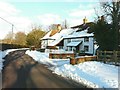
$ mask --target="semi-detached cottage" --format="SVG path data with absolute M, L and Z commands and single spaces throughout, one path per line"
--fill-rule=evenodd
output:
M 70 29 L 66 29 L 56 30 L 55 31 L 54 35 L 50 36 L 52 35 L 50 34 L 54 32 L 54 30 L 49 31 L 42 39 L 42 47 L 40 48 L 49 49 L 56 49 L 61 50 L 68 51 L 83 52 L 87 54 L 93 54 L 91 55 L 95 54 L 95 50 L 94 37 L 93 33 L 90 30 L 90 26 L 93 25 L 93 22 L 90 22 L 86 23 L 83 19 L 84 23 L 83 24 L 72 27 Z

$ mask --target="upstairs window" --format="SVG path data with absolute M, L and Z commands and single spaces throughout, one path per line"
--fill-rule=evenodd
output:
M 63 46 L 59 46 L 59 49 L 63 49 Z
M 89 37 L 85 37 L 84 40 L 84 42 L 89 42 Z
M 68 38 L 67 43 L 70 43 L 71 41 L 71 39 L 69 39 Z

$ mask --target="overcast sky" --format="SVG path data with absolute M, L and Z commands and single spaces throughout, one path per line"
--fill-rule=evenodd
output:
M 82 21 L 85 16 L 90 22 L 95 20 L 93 19 L 96 17 L 94 9 L 95 8 L 99 5 L 99 2 L 94 0 L 89 0 L 89 2 L 87 2 L 84 0 L 67 0 L 61 1 L 49 0 L 44 0 L 44 2 L 40 0 L 20 0 L 22 1 L 14 0 L 2 0 L 4 1 L 0 1 L 0 17 L 1 17 L 13 24 L 14 24 L 14 33 L 18 32 L 19 31 L 24 31 L 25 33 L 29 33 L 27 32 L 31 31 L 31 27 L 34 23 L 34 25 L 39 25 L 43 26 L 43 27 L 51 25 L 49 24 L 54 24 L 61 23 L 66 19 L 69 26 L 72 26 L 82 24 L 83 21 Z M 0 39 L 4 38 L 7 33 L 11 31 L 12 27 L 11 24 L 8 23 L 1 19 L 0 20 Z

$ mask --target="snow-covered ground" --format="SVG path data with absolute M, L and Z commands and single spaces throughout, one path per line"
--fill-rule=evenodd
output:
M 26 51 L 26 55 L 27 54 L 32 57 L 32 58 L 40 63 L 44 64 L 49 65 L 51 64 L 52 66 L 50 67 L 48 66 L 49 69 L 53 71 L 53 73 L 55 73 L 64 77 L 67 77 L 76 81 L 84 84 L 89 87 L 96 88 L 118 88 L 118 69 L 119 67 L 112 65 L 105 64 L 100 62 L 94 61 L 90 61 L 82 63 L 75 65 L 71 65 L 70 66 L 69 61 L 68 59 L 64 60 L 56 59 L 49 59 L 49 54 L 47 53 L 43 53 L 36 51 L 28 51 L 30 50 Z
M 68 77 L 73 79 L 79 82 L 81 82 L 88 86 L 98 88 L 103 88 L 101 87 L 108 88 L 117 88 L 118 86 L 118 67 L 113 67 L 115 66 L 108 65 L 98 62 L 94 61 L 94 62 L 92 61 L 88 61 L 90 62 L 85 62 L 74 66 L 69 64 L 66 64 L 60 67 L 55 68 L 54 72 L 65 77 Z
M 0 49 L 0 73 L 1 71 L 3 66 L 3 62 L 5 60 L 1 58 L 3 58 L 8 54 L 11 52 L 18 50 L 24 50 L 29 48 L 21 48 L 19 49 L 9 49 L 2 51 Z
M 0 72 L 1 72 L 3 65 L 3 63 L 1 62 L 5 61 L 1 58 L 3 58 L 3 53 L 0 49 Z

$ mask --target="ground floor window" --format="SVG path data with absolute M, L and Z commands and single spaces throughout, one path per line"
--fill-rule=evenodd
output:
M 87 52 L 89 51 L 89 46 L 84 46 L 84 51 Z
M 72 47 L 68 47 L 68 51 L 72 51 Z
M 70 51 L 72 51 L 72 47 L 70 47 Z
M 59 49 L 63 49 L 63 46 L 59 46 Z

